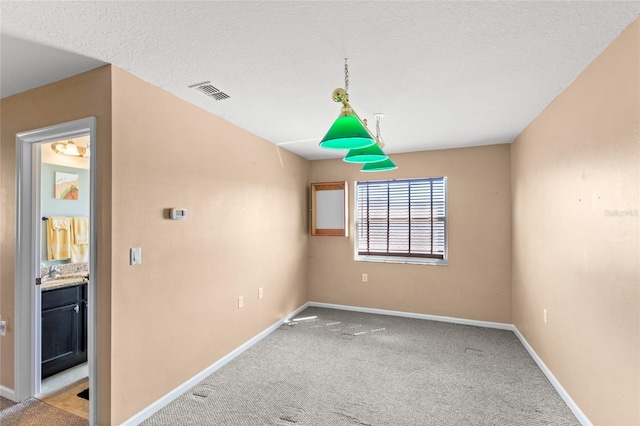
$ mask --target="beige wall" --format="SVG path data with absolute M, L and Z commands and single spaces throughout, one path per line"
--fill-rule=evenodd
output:
M 640 151 L 639 24 L 637 20 L 597 58 L 514 142 L 512 153 L 513 242 L 513 315 L 515 324 L 589 419 L 596 425 L 640 425 L 639 288 L 639 181 Z M 543 323 L 543 311 L 548 308 L 548 324 Z
M 289 313 L 307 301 L 307 269 L 308 245 L 306 204 L 309 162 L 127 73 L 113 67 L 113 141 L 112 342 L 112 422 L 121 423 Z M 167 220 L 163 210 L 172 207 L 188 209 L 189 217 L 180 221 Z M 142 247 L 142 266 L 129 266 L 129 247 Z M 237 296 L 244 296 L 244 309 L 237 309 Z M 264 299 L 258 300 L 258 287 L 264 287 Z
M 309 162 L 114 67 L 105 67 L 2 100 L 1 180 L 2 190 L 1 228 L 1 313 L 13 324 L 15 240 L 15 133 L 93 115 L 97 116 L 98 228 L 98 279 L 100 424 L 118 424 L 146 407 L 307 301 L 307 189 Z M 7 337 L 2 337 L 1 385 L 14 389 L 14 335 L 11 327 Z M 189 210 L 189 218 L 177 222 L 165 218 L 165 208 L 180 207 Z M 133 267 L 128 264 L 130 246 L 143 248 L 143 264 Z M 237 309 L 237 296 L 244 296 L 244 309 Z M 258 287 L 264 287 L 264 298 L 258 302 Z
M 309 299 L 313 301 L 507 323 L 511 323 L 511 211 L 510 178 L 510 144 L 391 155 L 399 167 L 396 171 L 379 173 L 362 173 L 357 165 L 347 164 L 340 159 L 311 162 L 311 182 L 347 180 L 349 185 L 350 216 L 352 229 L 349 237 L 311 237 L 309 265 Z M 448 180 L 448 266 L 381 263 L 354 261 L 353 205 L 355 181 L 446 176 Z M 368 273 L 368 283 L 362 283 L 361 274 Z
M 97 116 L 97 143 L 92 148 L 99 158 L 98 194 L 100 198 L 98 214 L 98 243 L 108 248 L 110 239 L 110 153 L 111 131 L 111 73 L 109 65 L 101 68 L 45 86 L 2 99 L 1 104 L 0 174 L 1 178 L 0 221 L 0 266 L 0 312 L 8 319 L 10 326 L 6 337 L 2 337 L 0 361 L 0 384 L 14 390 L 14 351 L 15 297 L 16 191 L 16 134 L 22 132 L 91 116 Z M 101 351 L 99 365 L 101 406 L 108 407 L 110 354 L 109 349 L 109 313 L 110 256 L 108 250 L 101 250 L 98 261 L 100 287 L 98 293 L 99 334 Z M 100 418 L 108 420 L 108 413 L 103 412 Z

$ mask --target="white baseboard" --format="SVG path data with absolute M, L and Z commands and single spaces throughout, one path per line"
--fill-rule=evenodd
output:
M 16 394 L 14 390 L 6 387 L 4 386 L 0 386 L 0 396 L 1 396 L 14 402 L 18 402 Z
M 535 352 L 517 328 L 512 324 L 464 319 L 451 317 L 361 307 L 315 302 L 307 302 L 285 317 L 263 331 L 216 362 L 124 422 L 122 426 L 136 426 L 176 399 L 181 395 L 275 330 L 286 321 L 295 316 L 308 307 L 316 307 L 402 317 L 421 319 L 513 331 L 517 337 L 578 420 L 584 426 L 593 426 L 587 417 L 580 409 L 541 359 Z M 0 395 L 15 402 L 15 394 L 13 390 L 0 386 Z
M 537 354 L 517 328 L 515 325 L 512 325 L 512 329 L 530 355 L 554 387 L 558 393 L 579 421 L 584 426 L 593 426 L 591 422 L 574 401 L 542 360 Z
M 344 310 L 367 313 L 422 319 L 482 327 L 507 330 L 513 331 L 528 352 L 575 416 L 583 426 L 593 426 L 587 417 L 573 400 L 567 392 L 542 360 L 536 353 L 519 331 L 513 324 L 472 320 L 449 317 L 388 310 L 350 306 L 316 302 L 309 302 L 307 306 Z
M 473 320 L 442 316 L 431 315 L 407 312 L 387 310 L 372 308 L 367 308 L 343 305 L 315 302 L 310 302 L 307 304 L 311 307 L 316 307 L 343 310 L 383 315 L 413 318 L 466 325 L 507 330 L 513 330 L 513 324 Z
M 309 302 L 307 302 L 301 306 L 284 318 L 280 323 L 281 324 L 288 321 L 292 318 L 293 318 L 308 307 L 309 307 Z
M 287 316 L 275 323 L 216 362 L 177 387 L 121 424 L 124 426 L 134 426 L 139 424 L 172 402 L 191 388 L 199 383 L 213 373 L 272 332 L 284 323 L 288 319 L 296 315 L 303 310 L 307 308 L 309 304 L 305 303 Z

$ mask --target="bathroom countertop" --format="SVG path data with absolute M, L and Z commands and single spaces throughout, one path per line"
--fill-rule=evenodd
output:
M 80 274 L 73 274 L 51 279 L 43 279 L 41 286 L 41 291 L 45 291 L 78 285 L 88 283 L 87 274 L 85 273 Z

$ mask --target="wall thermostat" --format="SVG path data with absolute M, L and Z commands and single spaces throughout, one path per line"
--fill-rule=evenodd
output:
M 186 218 L 188 215 L 187 210 L 181 209 L 173 208 L 170 210 L 171 214 L 171 219 L 178 220 Z

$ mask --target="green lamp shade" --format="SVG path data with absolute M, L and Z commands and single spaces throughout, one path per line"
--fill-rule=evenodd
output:
M 385 160 L 373 163 L 366 163 L 360 171 L 367 172 L 373 172 L 388 171 L 397 169 L 397 167 L 393 161 L 389 157 Z
M 343 161 L 350 163 L 375 163 L 383 161 L 389 158 L 384 153 L 377 143 L 368 147 L 357 149 L 351 149 L 345 157 Z
M 341 149 L 339 150 L 362 148 L 375 144 L 375 141 L 356 116 L 340 116 L 333 124 L 320 143 L 320 147 L 327 149 Z

